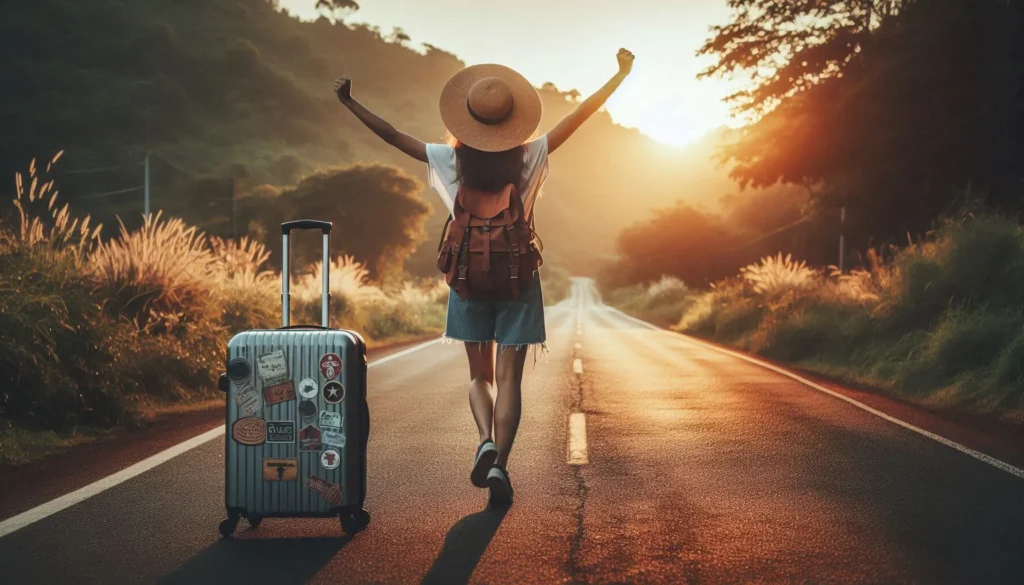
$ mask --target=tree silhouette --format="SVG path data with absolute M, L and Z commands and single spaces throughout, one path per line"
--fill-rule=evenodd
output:
M 253 212 L 264 226 L 268 247 L 277 253 L 279 232 L 273 228 L 282 221 L 312 217 L 333 222 L 332 243 L 334 256 L 350 254 L 366 265 L 374 278 L 392 275 L 401 270 L 405 260 L 425 237 L 423 226 L 432 209 L 419 197 L 422 186 L 418 181 L 396 168 L 378 165 L 359 165 L 350 168 L 321 171 L 303 179 L 295 186 L 270 199 L 262 199 L 261 207 Z M 298 237 L 292 247 L 292 261 L 299 267 L 320 259 L 320 242 Z
M 400 27 L 394 27 L 392 31 L 388 37 L 388 42 L 395 43 L 403 45 L 411 40 L 411 37 Z
M 334 17 L 335 20 L 340 21 L 360 9 L 360 5 L 353 0 L 317 0 L 315 7 L 318 11 Z
M 906 233 L 927 231 L 936 217 L 960 203 L 969 183 L 974 194 L 983 193 L 990 203 L 1014 212 L 1023 209 L 1024 150 L 1019 129 L 1024 127 L 1024 67 L 1024 40 L 1018 30 L 1022 15 L 1021 3 L 998 0 L 835 0 L 812 2 L 774 2 L 767 0 L 731 0 L 732 22 L 716 28 L 699 53 L 719 57 L 702 75 L 747 74 L 752 86 L 731 96 L 737 110 L 754 121 L 721 155 L 732 164 L 731 175 L 745 185 L 764 187 L 780 182 L 803 185 L 814 190 L 813 208 L 835 216 L 838 205 L 848 206 L 848 236 L 855 246 L 864 246 L 874 236 L 905 241 Z
M 762 114 L 778 105 L 784 98 L 828 79 L 841 76 L 843 71 L 871 39 L 871 31 L 888 24 L 912 0 L 825 0 L 809 2 L 778 2 L 774 0 L 730 0 L 729 5 L 733 10 L 732 23 L 711 28 L 713 35 L 697 53 L 718 56 L 718 61 L 703 71 L 701 77 L 741 72 L 749 75 L 755 83 L 755 88 L 740 91 L 726 98 L 736 102 L 739 112 Z

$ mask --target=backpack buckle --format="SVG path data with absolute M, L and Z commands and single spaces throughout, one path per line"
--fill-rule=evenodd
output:
M 512 264 L 514 265 L 510 265 L 510 278 L 514 279 L 518 279 L 518 265 Z
M 458 279 L 461 280 L 466 280 L 467 276 L 467 274 L 468 266 L 464 265 L 462 265 L 458 267 L 458 272 L 459 274 Z
M 489 225 L 482 225 L 484 226 L 480 226 L 483 232 L 488 233 L 491 231 L 491 226 Z

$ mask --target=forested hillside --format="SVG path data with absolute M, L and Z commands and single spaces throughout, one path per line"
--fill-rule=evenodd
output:
M 268 0 L 169 0 L 73 2 L 69 0 L 47 0 L 21 5 L 0 23 L 6 58 L 0 64 L 0 114 L 7 139 L 0 144 L 0 172 L 24 170 L 32 156 L 47 159 L 60 148 L 66 152 L 56 170 L 65 200 L 116 229 L 115 213 L 131 225 L 140 222 L 143 153 L 150 151 L 153 204 L 221 236 L 242 235 L 254 227 L 253 216 L 306 211 L 293 205 L 251 207 L 261 199 L 284 191 L 315 171 L 362 162 L 397 166 L 410 177 L 423 178 L 425 169 L 382 144 L 338 104 L 330 89 L 336 75 L 351 75 L 356 97 L 400 128 L 427 141 L 444 137 L 436 105 L 440 90 L 449 77 L 465 65 L 457 57 L 435 46 L 417 50 L 403 38 L 365 26 L 299 21 L 277 10 Z M 597 257 L 614 253 L 614 237 L 622 227 L 677 199 L 713 207 L 725 192 L 734 190 L 723 171 L 714 170 L 705 145 L 673 152 L 635 131 L 617 126 L 604 113 L 594 117 L 553 159 L 553 169 L 538 219 L 551 260 L 588 272 Z M 533 79 L 544 88 L 543 132 L 573 108 L 578 93 Z M 415 272 L 429 272 L 432 244 L 443 220 L 436 214 L 427 223 L 426 242 L 408 265 Z M 339 207 L 349 198 L 374 197 L 372 190 L 335 194 Z M 420 193 L 436 211 L 438 206 L 432 194 Z M 287 218 L 263 217 L 264 224 Z M 105 169 L 80 175 L 76 170 Z M 278 189 L 256 189 L 266 183 Z M 615 69 L 609 54 L 609 74 Z

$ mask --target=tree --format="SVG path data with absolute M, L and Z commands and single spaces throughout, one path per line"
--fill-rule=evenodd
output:
M 382 165 L 358 165 L 350 168 L 325 170 L 304 178 L 294 187 L 267 201 L 267 205 L 260 214 L 269 239 L 266 243 L 271 250 L 279 250 L 279 230 L 274 229 L 280 222 L 294 219 L 315 218 L 333 222 L 332 240 L 333 256 L 350 254 L 366 265 L 374 278 L 383 278 L 401 271 L 405 260 L 425 238 L 424 223 L 432 209 L 418 196 L 423 187 L 418 181 L 396 168 Z M 297 237 L 292 250 L 292 264 L 301 267 L 320 259 L 320 241 Z
M 333 16 L 335 20 L 342 21 L 346 17 L 359 10 L 361 6 L 354 0 L 317 0 L 315 9 L 329 16 Z
M 730 24 L 712 27 L 713 37 L 705 42 L 697 54 L 718 56 L 718 61 L 701 73 L 701 77 L 726 74 L 743 73 L 753 80 L 755 87 L 737 92 L 726 99 L 736 102 L 740 113 L 764 114 L 775 107 L 785 98 L 831 78 L 838 77 L 871 38 L 871 31 L 888 25 L 910 0 L 818 0 L 812 1 L 728 0 L 733 12 Z
M 656 281 L 663 275 L 677 276 L 690 286 L 699 287 L 734 274 L 740 264 L 734 251 L 737 242 L 734 234 L 718 216 L 708 214 L 678 202 L 674 207 L 655 211 L 650 218 L 633 224 L 620 233 L 617 242 L 621 258 L 618 263 L 618 278 L 623 279 L 616 285 Z
M 849 207 L 848 234 L 853 245 L 865 245 L 874 235 L 889 240 L 928 229 L 937 216 L 950 210 L 968 183 L 992 202 L 1014 211 L 1021 209 L 1022 142 L 1019 130 L 1024 122 L 1024 68 L 1019 67 L 1023 44 L 1017 28 L 1022 6 L 997 0 L 835 0 L 811 2 L 773 2 L 766 0 L 731 0 L 732 22 L 716 28 L 700 53 L 719 57 L 702 75 L 746 74 L 752 85 L 731 97 L 738 112 L 752 120 L 735 142 L 722 151 L 722 159 L 732 164 L 731 175 L 745 185 L 762 187 L 781 182 L 802 185 L 815 191 L 809 210 L 831 211 L 840 205 Z
M 411 37 L 400 27 L 394 27 L 392 31 L 388 37 L 388 42 L 395 43 L 403 45 L 411 40 Z

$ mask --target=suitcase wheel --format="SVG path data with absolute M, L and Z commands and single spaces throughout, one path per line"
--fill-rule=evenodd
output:
M 360 531 L 370 523 L 370 515 L 366 510 L 361 509 L 353 513 L 343 512 L 340 515 L 340 520 L 343 531 L 348 535 L 353 535 Z
M 237 526 L 239 520 L 238 516 L 231 515 L 220 523 L 219 530 L 221 535 L 226 538 L 231 536 L 234 532 Z
M 259 526 L 262 521 L 263 518 L 260 516 L 255 516 L 247 518 L 250 525 L 250 526 L 254 528 Z

